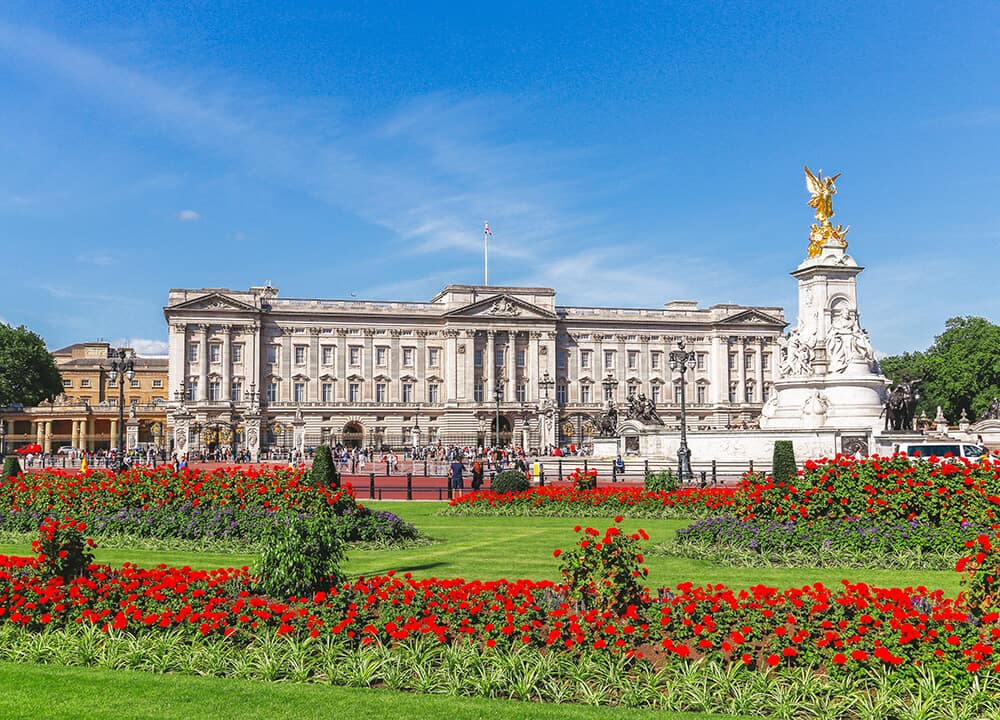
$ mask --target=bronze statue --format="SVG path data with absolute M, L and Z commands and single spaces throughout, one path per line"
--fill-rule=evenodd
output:
M 597 437 L 615 437 L 618 423 L 618 414 L 614 402 L 610 402 L 607 411 L 598 417 L 596 421 L 596 425 Z
M 1000 420 L 1000 398 L 996 397 L 995 396 L 989 407 L 983 414 L 982 419 L 986 420 L 991 419 L 996 420 Z

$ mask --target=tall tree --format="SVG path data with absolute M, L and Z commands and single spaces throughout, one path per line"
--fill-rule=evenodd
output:
M 40 337 L 23 326 L 15 328 L 0 322 L 0 407 L 16 403 L 35 405 L 44 400 L 51 400 L 62 392 L 62 379 L 53 359 Z
M 947 321 L 945 330 L 926 351 L 910 353 L 886 358 L 881 362 L 882 371 L 894 382 L 901 380 L 904 374 L 921 381 L 917 412 L 933 416 L 940 405 L 946 417 L 953 422 L 957 420 L 964 408 L 973 421 L 985 411 L 994 397 L 1000 396 L 1000 327 L 983 318 L 970 316 L 952 318 Z

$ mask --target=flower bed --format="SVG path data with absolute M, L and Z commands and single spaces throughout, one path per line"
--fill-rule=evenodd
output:
M 533 488 L 523 492 L 497 493 L 486 491 L 472 493 L 453 499 L 442 513 L 475 516 L 494 516 L 501 515 L 524 516 L 607 517 L 621 514 L 629 518 L 654 519 L 704 517 L 736 509 L 740 491 L 731 488 L 687 489 L 665 492 L 648 492 L 640 488 L 610 487 L 582 490 L 569 485 L 553 485 Z
M 138 467 L 122 473 L 94 470 L 71 472 L 52 470 L 0 479 L 0 530 L 24 533 L 32 532 L 44 518 L 69 516 L 85 522 L 98 537 L 137 538 L 197 540 L 203 542 L 228 541 L 246 545 L 252 543 L 284 514 L 321 515 L 337 527 L 345 541 L 396 542 L 416 539 L 417 530 L 394 514 L 371 510 L 355 503 L 350 486 L 335 489 L 311 485 L 301 470 L 278 468 L 251 468 L 229 467 L 208 471 L 185 469 L 177 473 L 167 465 L 156 469 Z

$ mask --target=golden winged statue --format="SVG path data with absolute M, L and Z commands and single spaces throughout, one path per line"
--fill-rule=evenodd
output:
M 846 229 L 841 225 L 833 227 L 829 220 L 835 215 L 832 208 L 832 196 L 838 192 L 835 183 L 842 173 L 823 178 L 821 169 L 815 176 L 806 165 L 804 167 L 806 178 L 806 186 L 811 195 L 808 204 L 815 209 L 815 217 L 819 224 L 812 224 L 808 252 L 808 257 L 815 257 L 820 254 L 824 245 L 834 243 L 846 248 L 847 244 L 844 238 L 849 230 L 849 225 Z

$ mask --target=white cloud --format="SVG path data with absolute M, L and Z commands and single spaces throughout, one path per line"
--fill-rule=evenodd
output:
M 201 215 L 196 211 L 190 209 L 186 209 L 178 212 L 176 216 L 177 219 L 182 222 L 194 222 L 201 219 Z
M 167 356 L 169 347 L 166 341 L 152 339 L 132 338 L 127 339 L 119 339 L 111 342 L 112 347 L 130 347 L 135 351 L 137 355 L 145 357 L 163 357 Z

